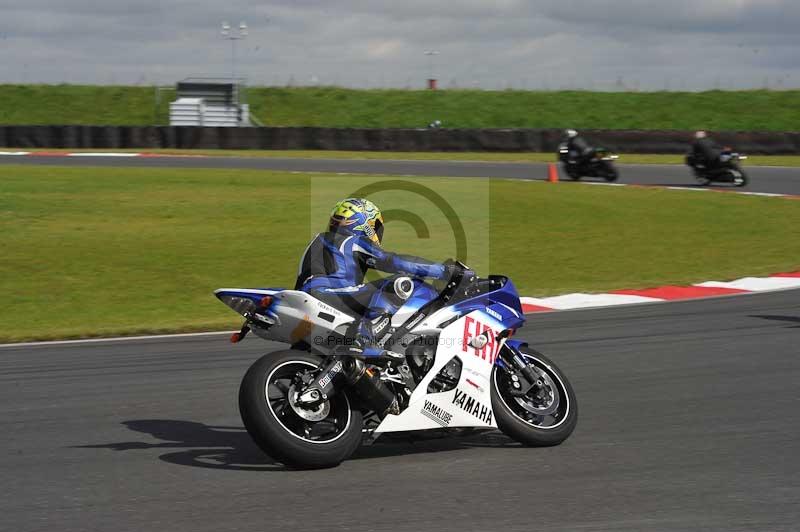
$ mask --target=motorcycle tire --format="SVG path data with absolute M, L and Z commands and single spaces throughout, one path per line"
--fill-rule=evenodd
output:
M 522 398 L 511 396 L 511 381 L 503 368 L 494 367 L 492 377 L 491 399 L 493 410 L 498 427 L 504 434 L 525 445 L 541 447 L 558 445 L 569 437 L 577 424 L 578 412 L 576 397 L 571 385 L 562 371 L 550 359 L 524 345 L 520 351 L 525 359 L 547 377 L 542 377 L 543 389 L 547 390 L 552 401 L 549 406 L 542 409 L 530 402 L 527 395 Z M 538 416 L 535 412 L 545 413 L 550 408 L 554 408 L 556 398 L 558 403 L 553 412 L 547 415 Z
M 732 181 L 735 187 L 745 187 L 749 183 L 749 179 L 745 172 L 740 169 L 736 169 L 731 171 Z
M 581 175 L 577 168 L 575 168 L 575 165 L 566 164 L 566 162 L 563 166 L 565 174 L 573 181 L 578 181 L 581 179 Z
M 695 177 L 697 182 L 699 186 L 709 186 L 712 180 L 704 175 L 696 172 Z
M 316 469 L 336 466 L 352 455 L 361 444 L 363 419 L 361 411 L 355 407 L 345 391 L 341 391 L 323 403 L 315 410 L 303 409 L 289 399 L 293 384 L 299 373 L 316 371 L 322 359 L 306 352 L 294 350 L 284 350 L 265 355 L 252 364 L 243 378 L 239 392 L 239 411 L 246 430 L 258 446 L 268 455 L 293 469 Z
M 606 161 L 604 171 L 604 177 L 607 182 L 617 182 L 619 175 L 618 170 L 610 163 Z

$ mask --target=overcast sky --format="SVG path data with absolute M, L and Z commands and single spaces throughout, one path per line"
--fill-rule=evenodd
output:
M 248 78 L 251 85 L 322 84 L 358 87 L 422 87 L 431 67 L 443 87 L 558 89 L 563 88 L 612 89 L 619 87 L 646 89 L 685 89 L 800 86 L 800 0 L 362 0 L 270 0 L 0 0 L 0 83 L 32 83 L 169 84 L 191 75 L 231 75 L 231 47 L 219 34 L 220 21 L 247 22 L 250 36 L 237 43 L 237 71 Z M 424 50 L 439 50 L 430 65 Z

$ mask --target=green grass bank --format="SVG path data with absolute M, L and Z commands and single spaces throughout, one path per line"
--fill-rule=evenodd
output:
M 683 129 L 793 131 L 800 129 L 800 90 L 774 91 L 642 92 L 537 91 L 419 90 L 356 90 L 337 88 L 276 88 L 254 87 L 247 92 L 252 113 L 267 126 L 295 126 L 405 128 L 423 127 L 434 119 L 441 119 L 447 128 L 534 128 L 565 127 L 611 129 Z M 31 125 L 44 124 L 129 125 L 167 124 L 168 103 L 175 97 L 172 90 L 161 91 L 160 105 L 156 105 L 156 90 L 151 87 L 53 85 L 0 85 L 0 124 Z

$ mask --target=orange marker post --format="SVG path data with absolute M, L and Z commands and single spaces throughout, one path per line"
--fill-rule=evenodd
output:
M 547 181 L 551 183 L 556 183 L 559 181 L 558 174 L 558 170 L 555 164 L 553 163 L 549 163 L 548 172 L 548 177 Z

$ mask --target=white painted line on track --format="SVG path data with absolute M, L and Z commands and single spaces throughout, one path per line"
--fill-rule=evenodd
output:
M 702 188 L 687 186 L 678 186 L 646 185 L 631 183 L 614 183 L 600 182 L 580 181 L 575 184 L 598 186 L 631 187 L 642 189 L 690 191 L 709 192 L 722 192 L 732 194 L 781 198 L 789 198 L 791 199 L 800 198 L 800 195 L 776 193 L 756 192 L 750 192 L 734 190 L 729 190 L 713 188 Z M 538 183 L 547 183 L 546 179 L 534 177 L 528 178 L 496 178 L 504 181 Z M 576 183 L 562 178 L 558 183 Z
M 744 195 L 758 196 L 775 197 L 780 197 L 787 196 L 784 194 L 775 193 L 757 192 L 735 191 L 733 191 L 733 192 Z
M 229 335 L 238 331 L 217 331 L 213 332 L 187 333 L 120 337 L 100 338 L 48 341 L 44 341 L 17 343 L 0 344 L 0 348 L 33 347 L 39 346 L 44 347 L 66 345 L 76 345 L 100 343 L 119 342 L 184 338 L 195 338 L 221 335 L 225 334 Z
M 74 152 L 70 153 L 65 153 L 65 156 L 74 157 L 138 157 L 142 154 L 138 153 L 116 152 Z
M 713 281 L 696 284 L 696 286 L 705 287 L 727 288 L 743 290 L 754 292 L 768 291 L 780 289 L 800 288 L 800 278 L 792 277 L 772 277 L 762 278 L 748 277 L 729 282 L 719 282 Z
M 615 294 L 594 294 L 576 293 L 559 296 L 540 298 L 525 298 L 525 303 L 557 310 L 564 310 L 568 309 L 623 305 L 639 303 L 650 303 L 664 301 L 661 299 L 635 295 Z
M 18 156 L 27 155 L 31 154 L 31 152 L 21 151 L 0 151 L 0 156 Z

